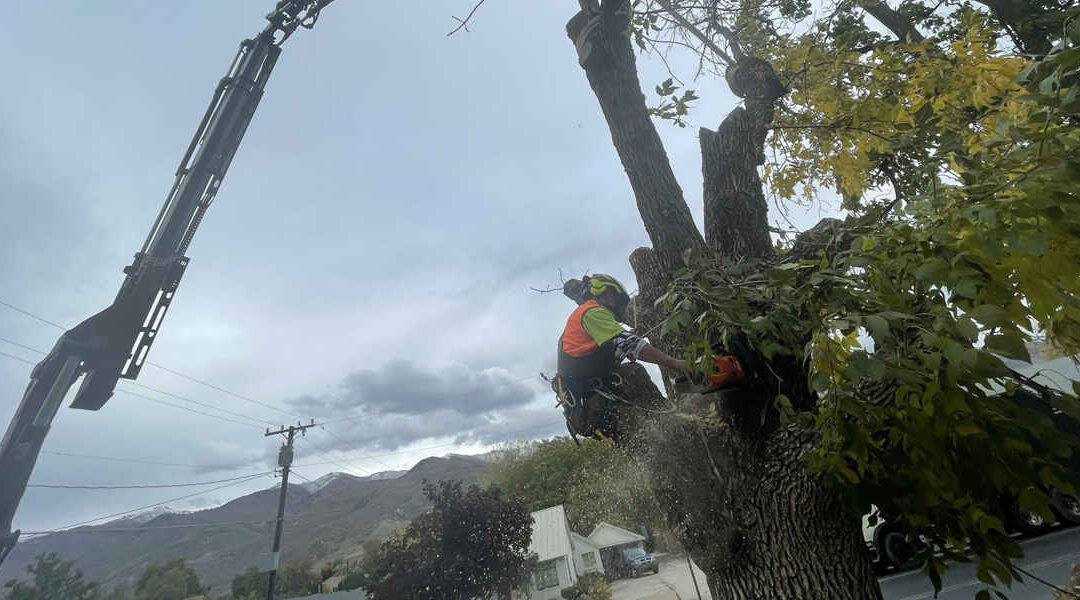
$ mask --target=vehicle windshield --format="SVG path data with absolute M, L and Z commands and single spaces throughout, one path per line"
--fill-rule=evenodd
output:
M 624 550 L 624 556 L 629 560 L 634 560 L 642 557 L 646 555 L 646 553 L 641 547 L 636 547 Z

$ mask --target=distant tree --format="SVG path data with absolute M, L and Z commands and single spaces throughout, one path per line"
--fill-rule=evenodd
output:
M 519 502 L 504 499 L 497 488 L 483 489 L 475 484 L 465 488 L 457 481 L 425 485 L 424 493 L 433 503 L 432 510 L 414 519 L 404 531 L 387 539 L 370 561 L 366 560 L 362 586 L 374 600 L 405 598 L 417 600 L 460 600 L 497 594 L 508 598 L 511 589 L 528 578 L 530 561 L 527 555 L 531 532 L 531 518 L 527 508 Z
M 311 561 L 306 560 L 288 564 L 279 570 L 275 583 L 275 596 L 284 599 L 303 596 L 316 593 L 322 580 L 319 574 L 315 572 Z M 251 566 L 244 573 L 234 576 L 230 587 L 231 595 L 231 600 L 261 600 L 265 597 L 269 579 L 268 573 Z
M 135 593 L 135 600 L 182 600 L 205 592 L 194 570 L 186 565 L 185 559 L 179 558 L 160 565 L 152 564 L 146 568 L 136 584 Z
M 321 581 L 319 575 L 314 572 L 312 562 L 308 560 L 298 562 L 285 565 L 278 573 L 276 580 L 276 596 L 282 598 L 290 598 L 312 594 L 317 592 Z
M 251 565 L 244 573 L 234 576 L 230 587 L 232 600 L 259 600 L 265 597 L 268 580 L 268 576 L 266 572 L 261 572 L 255 567 Z
M 641 469 L 625 451 L 590 439 L 582 440 L 580 447 L 567 436 L 541 442 L 530 454 L 513 447 L 503 452 L 492 465 L 490 481 L 508 494 L 518 498 L 532 511 L 564 503 L 572 530 L 586 534 L 601 521 L 632 528 L 644 525 L 652 529 L 666 529 L 664 519 Z
M 4 587 L 8 589 L 6 600 L 102 600 L 103 596 L 98 583 L 84 581 L 81 570 L 73 568 L 74 562 L 62 560 L 57 553 L 37 555 L 35 564 L 27 567 L 27 571 L 33 575 L 33 582 L 29 583 L 9 580 Z
M 383 540 L 376 538 L 370 538 L 361 543 L 363 554 L 360 563 L 348 571 L 338 587 L 339 590 L 351 590 L 364 587 L 368 580 L 368 573 L 376 573 L 378 561 L 384 560 L 380 551 Z

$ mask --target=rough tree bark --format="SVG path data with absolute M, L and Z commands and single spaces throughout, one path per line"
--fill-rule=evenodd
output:
M 797 429 L 779 427 L 766 408 L 769 393 L 753 384 L 731 392 L 681 396 L 670 402 L 654 385 L 640 366 L 622 367 L 622 396 L 631 405 L 621 409 L 618 443 L 640 460 L 669 522 L 698 565 L 706 572 L 714 599 L 881 599 L 880 593 L 860 531 L 859 516 L 846 513 L 837 491 L 807 473 L 803 460 L 813 440 Z M 661 319 L 652 302 L 663 293 L 685 250 L 700 248 L 732 257 L 763 257 L 773 252 L 767 229 L 765 201 L 757 170 L 774 101 L 785 92 L 768 64 L 752 57 L 741 57 L 727 77 L 734 90 L 746 100 L 746 106 L 733 112 L 715 132 L 704 132 L 702 139 L 708 247 L 694 225 L 648 112 L 637 75 L 634 53 L 627 31 L 626 0 L 610 0 L 601 4 L 585 1 L 566 29 L 578 51 L 581 65 L 600 104 L 636 196 L 638 207 L 654 247 L 637 249 L 629 256 L 640 286 L 635 305 L 638 331 L 651 331 Z M 665 350 L 676 351 L 677 339 L 652 340 Z
M 632 49 L 627 56 L 623 46 L 630 47 L 625 36 L 612 37 L 610 29 L 621 25 L 625 31 L 626 18 L 613 9 L 615 3 L 605 2 L 603 9 L 598 6 L 578 12 L 567 25 L 567 33 L 577 46 L 579 58 L 607 120 L 614 145 L 628 177 L 648 234 L 660 261 L 672 273 L 682 264 L 681 254 L 684 250 L 703 247 L 704 242 L 694 223 L 680 187 L 668 162 L 663 144 L 646 111 L 640 110 L 646 102 L 640 86 Z M 598 35 L 602 31 L 609 34 Z

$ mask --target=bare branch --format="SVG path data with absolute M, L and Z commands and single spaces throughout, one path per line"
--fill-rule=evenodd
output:
M 675 21 L 696 37 L 727 64 L 732 64 L 736 61 L 711 40 L 698 28 L 677 11 L 669 0 L 656 0 L 659 5 L 666 10 Z
M 454 34 L 463 29 L 469 32 L 467 25 L 470 20 L 481 5 L 483 5 L 486 0 L 479 0 L 473 7 L 472 9 L 464 19 L 454 16 L 452 17 L 460 24 L 447 34 L 447 37 L 453 36 Z

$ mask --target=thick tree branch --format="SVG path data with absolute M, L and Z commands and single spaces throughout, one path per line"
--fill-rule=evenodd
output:
M 897 36 L 901 41 L 912 42 L 919 42 L 924 39 L 923 35 L 916 29 L 912 23 L 886 4 L 885 0 L 857 0 L 857 4 Z
M 706 242 L 709 247 L 728 257 L 764 257 L 772 254 L 772 244 L 768 229 L 768 209 L 757 167 L 764 162 L 764 145 L 768 127 L 773 117 L 775 103 L 786 91 L 768 62 L 752 56 L 745 56 L 727 70 L 726 78 L 733 92 L 745 100 L 745 106 L 733 110 L 715 132 L 704 128 L 699 130 L 704 188 Z
M 631 39 L 625 33 L 630 21 L 627 10 L 607 11 L 615 2 L 605 2 L 601 11 L 581 10 L 567 23 L 567 34 L 575 44 L 581 65 L 600 104 L 612 136 L 612 140 L 632 187 L 640 214 L 660 263 L 667 273 L 674 273 L 682 264 L 682 254 L 685 250 L 703 247 L 704 241 L 694 222 L 672 169 L 660 138 L 651 120 L 638 77 Z
M 1017 42 L 1022 52 L 1034 55 L 1046 55 L 1052 48 L 1051 33 L 1039 25 L 1045 16 L 1040 9 L 1027 0 L 975 0 L 989 8 L 994 16 L 1006 27 Z

